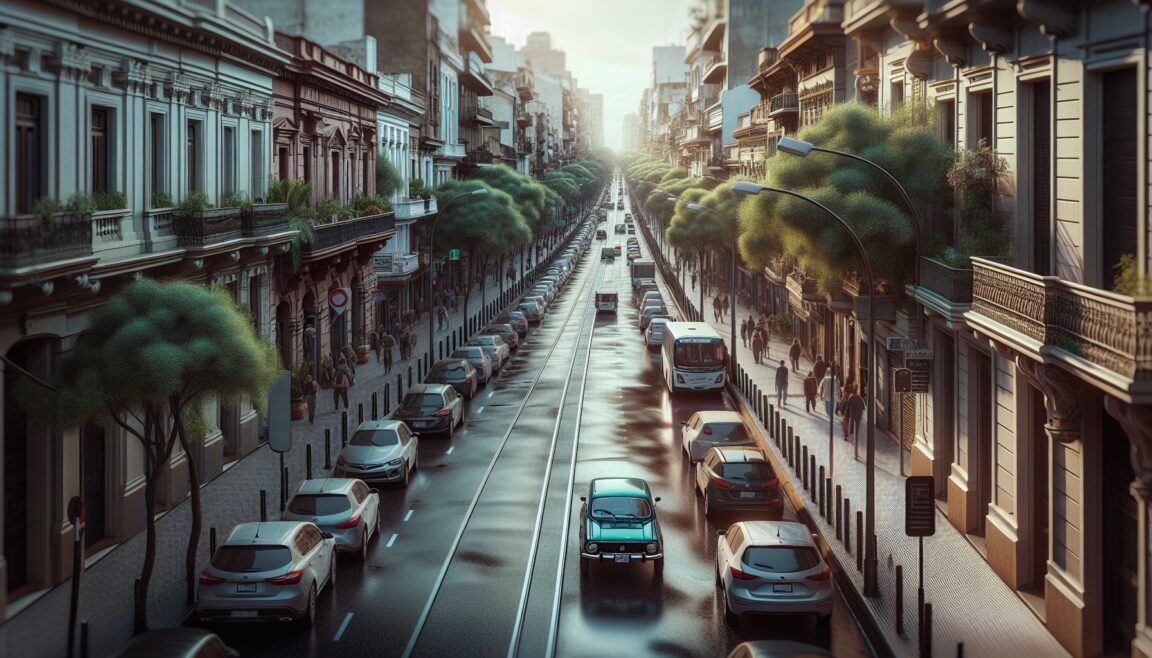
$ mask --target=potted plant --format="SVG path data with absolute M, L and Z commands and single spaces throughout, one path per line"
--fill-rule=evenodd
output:
M 204 192 L 192 192 L 176 207 L 173 224 L 180 246 L 200 246 L 208 243 L 232 239 L 241 237 L 239 217 L 240 211 L 239 206 L 219 208 L 213 207 Z M 235 199 L 225 199 L 231 202 Z
M 297 368 L 291 377 L 291 420 L 296 420 L 306 418 L 308 414 L 307 401 L 305 395 L 304 386 L 305 382 L 311 382 L 311 377 L 312 363 L 310 359 L 305 359 Z
M 357 356 L 357 364 L 364 364 L 369 362 L 371 357 L 371 347 L 364 334 L 356 335 L 355 344 L 355 349 Z

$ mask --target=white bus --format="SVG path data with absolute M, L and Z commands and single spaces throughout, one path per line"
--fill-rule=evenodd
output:
M 709 324 L 701 322 L 669 322 L 664 325 L 664 335 L 661 351 L 662 371 L 667 388 L 674 393 L 678 390 L 698 391 L 715 390 L 724 388 L 727 357 L 727 351 L 725 341 Z

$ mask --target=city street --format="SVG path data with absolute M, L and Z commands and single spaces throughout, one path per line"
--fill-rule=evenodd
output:
M 727 408 L 728 402 L 719 396 L 687 395 L 670 399 L 662 383 L 658 354 L 645 349 L 632 304 L 627 261 L 600 262 L 598 241 L 593 241 L 579 268 L 549 309 L 548 315 L 497 378 L 469 404 L 465 426 L 449 439 L 421 437 L 419 472 L 408 489 L 382 489 L 384 527 L 365 564 L 342 558 L 336 590 L 322 597 L 316 628 L 215 628 L 242 655 L 275 656 L 307 648 L 311 654 L 444 656 L 548 655 L 551 642 L 559 656 L 630 655 L 721 655 L 743 639 L 790 638 L 830 647 L 837 656 L 872 655 L 843 598 L 838 596 L 830 633 L 822 636 L 812 621 L 741 619 L 736 628 L 726 626 L 714 583 L 715 532 L 720 526 L 705 519 L 679 441 L 679 424 L 697 410 Z M 593 477 L 642 477 L 662 500 L 657 506 L 668 554 L 663 580 L 654 578 L 650 565 L 596 565 L 585 579 L 578 572 L 579 497 Z M 592 297 L 596 289 L 620 291 L 619 313 L 594 315 Z M 611 211 L 607 226 L 623 220 L 623 211 Z

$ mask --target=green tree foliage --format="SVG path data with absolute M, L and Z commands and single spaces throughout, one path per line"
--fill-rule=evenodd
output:
M 675 180 L 683 179 L 688 177 L 688 173 L 687 169 L 680 167 L 676 167 L 668 170 L 659 181 L 661 185 L 666 184 Z
M 186 555 L 186 583 L 190 597 L 196 585 L 198 548 L 201 537 L 200 484 L 195 450 L 192 444 L 198 432 L 187 425 L 187 413 L 211 397 L 230 404 L 244 397 L 257 401 L 264 397 L 281 370 L 275 346 L 256 336 L 246 309 L 232 301 L 224 290 L 180 282 L 163 283 L 144 279 L 128 284 L 94 315 L 90 328 L 81 335 L 75 348 L 64 357 L 55 385 L 60 392 L 46 396 L 41 389 L 20 391 L 20 396 L 31 415 L 62 427 L 78 427 L 90 421 L 115 423 L 138 440 L 143 450 L 145 483 L 145 510 L 155 509 L 158 487 L 166 472 L 175 443 L 179 441 L 187 459 L 192 508 L 192 523 Z M 146 545 L 141 577 L 144 606 L 136 610 L 137 620 L 146 624 L 147 593 L 157 550 L 154 517 L 146 513 Z
M 557 194 L 566 202 L 572 202 L 580 197 L 580 181 L 570 174 L 562 172 L 550 172 L 546 176 L 543 184 L 547 186 Z
M 976 149 L 960 151 L 947 175 L 948 182 L 960 197 L 957 213 L 959 221 L 959 245 L 955 252 L 962 261 L 967 262 L 968 256 L 1004 257 L 1009 255 L 1011 248 L 1009 232 L 1010 216 L 1000 208 L 1002 185 L 1007 182 L 1010 170 L 1008 162 L 998 154 L 982 139 Z
M 393 165 L 383 153 L 378 153 L 376 159 L 376 194 L 384 197 L 388 197 L 404 189 L 405 183 L 402 172 L 394 165 Z
M 508 194 L 514 199 L 517 208 L 534 235 L 538 236 L 549 228 L 552 208 L 547 189 L 529 176 L 520 173 L 504 165 L 480 167 L 477 172 L 477 177 L 491 186 Z
M 861 237 L 879 281 L 894 290 L 900 290 L 912 259 L 914 232 L 897 189 L 880 173 L 865 165 L 832 154 L 814 152 L 805 158 L 779 152 L 767 161 L 768 184 L 811 196 L 844 218 Z M 886 168 L 905 186 L 914 204 L 921 207 L 947 193 L 946 174 L 952 162 L 951 149 L 937 138 L 933 128 L 904 114 L 883 118 L 872 108 L 858 104 L 842 104 L 829 109 L 820 121 L 800 132 L 799 137 L 813 144 L 860 155 Z M 760 268 L 781 255 L 798 264 L 808 275 L 817 277 L 825 292 L 839 290 L 845 273 L 864 270 L 848 232 L 818 208 L 797 198 L 766 192 L 741 205 L 741 251 L 745 261 Z

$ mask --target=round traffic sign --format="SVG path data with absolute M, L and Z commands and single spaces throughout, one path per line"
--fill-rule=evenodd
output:
M 329 291 L 328 298 L 329 304 L 332 309 L 338 313 L 344 311 L 348 306 L 351 297 L 349 288 L 334 288 Z

